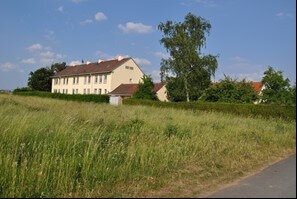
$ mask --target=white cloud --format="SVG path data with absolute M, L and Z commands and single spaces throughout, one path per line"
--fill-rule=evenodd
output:
M 64 8 L 65 7 L 61 6 L 56 10 L 62 13 L 64 12 Z
M 41 51 L 40 56 L 50 58 L 54 56 L 56 54 L 50 51 L 45 51 L 47 52 L 42 52 Z
M 103 12 L 99 12 L 95 14 L 95 20 L 100 21 L 106 20 L 107 18 L 107 17 Z
M 290 13 L 284 12 L 280 12 L 275 15 L 278 17 L 287 17 L 291 18 L 294 16 Z
M 142 65 L 149 65 L 152 63 L 150 61 L 144 58 L 133 58 L 137 64 Z
M 44 38 L 51 41 L 55 41 L 55 32 L 52 30 L 46 30 L 45 33 L 44 37 L 46 37 Z M 50 47 L 45 47 L 43 48 L 47 50 L 49 48 Z
M 37 43 L 35 44 L 34 44 L 28 47 L 27 49 L 31 51 L 40 50 L 44 49 L 43 48 L 43 46 L 41 44 Z
M 56 59 L 61 59 L 67 57 L 65 56 L 67 55 L 57 54 L 55 55 Z
M 261 81 L 263 76 L 264 71 L 259 71 L 261 72 L 245 73 L 240 73 L 236 75 L 231 75 L 235 78 L 238 78 L 239 80 L 246 79 L 248 81 Z
M 143 34 L 148 33 L 153 31 L 153 30 L 152 26 L 145 25 L 141 23 L 128 22 L 124 25 L 120 24 L 119 23 L 118 28 L 121 30 L 125 33 L 133 33 L 131 32 Z
M 61 59 L 66 57 L 66 55 L 58 54 L 55 53 L 50 51 L 45 51 L 47 52 L 41 52 L 39 55 L 44 58 L 52 58 L 51 60 L 55 61 L 55 59 Z M 47 59 L 42 59 L 45 60 Z
M 76 60 L 77 61 L 72 61 L 67 65 L 73 66 L 83 64 L 81 62 Z
M 36 62 L 37 61 L 33 58 L 29 58 L 28 59 L 24 59 L 20 62 L 22 63 L 27 64 L 35 64 Z
M 40 63 L 45 64 L 53 64 L 55 61 L 55 59 L 51 58 L 41 58 L 39 61 Z
M 16 65 L 10 62 L 8 62 L 1 64 L 0 67 L 1 70 L 7 72 L 5 71 L 10 71 L 16 69 Z
M 167 59 L 169 56 L 169 54 L 166 54 L 162 52 L 155 52 L 154 55 L 159 58 L 162 59 L 160 58 Z
M 87 19 L 79 23 L 82 25 L 91 24 L 93 23 L 93 20 L 89 19 Z
M 236 57 L 231 57 L 230 60 L 233 61 L 240 62 L 244 62 L 247 60 L 239 56 L 234 56 Z

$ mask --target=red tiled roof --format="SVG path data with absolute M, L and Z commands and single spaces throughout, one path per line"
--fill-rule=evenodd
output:
M 85 74 L 100 73 L 104 73 L 111 72 L 123 64 L 131 58 L 125 58 L 119 61 L 117 59 L 115 60 L 104 61 L 100 63 L 94 63 L 79 65 L 73 66 L 69 66 L 67 67 L 63 70 L 54 75 L 53 77 L 68 76 Z
M 260 93 L 262 89 L 263 85 L 263 83 L 261 82 L 251 82 L 252 87 L 254 88 L 257 93 Z
M 165 83 L 160 82 L 162 83 L 155 83 L 154 85 L 154 89 L 153 90 L 154 92 L 158 92 L 165 84 Z
M 111 92 L 110 91 L 109 95 L 113 95 L 128 96 L 132 96 L 134 93 L 138 88 L 138 84 L 122 84 L 119 86 Z M 155 83 L 154 86 L 153 92 L 154 90 L 154 92 L 158 92 L 165 84 L 166 83 Z

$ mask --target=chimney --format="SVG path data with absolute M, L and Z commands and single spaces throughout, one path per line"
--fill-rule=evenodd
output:
M 120 61 L 124 59 L 124 57 L 122 56 L 118 56 L 118 61 Z
M 101 59 L 100 59 L 99 58 L 98 63 L 101 63 L 105 61 Z

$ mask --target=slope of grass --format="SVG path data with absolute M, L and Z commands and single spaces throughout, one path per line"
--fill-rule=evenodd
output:
M 164 109 L 140 106 L 128 106 L 114 107 L 107 104 L 82 103 L 33 97 L 26 97 L 0 94 L 0 197 L 87 197 L 134 196 L 150 189 L 158 189 L 171 180 L 166 177 L 173 173 L 177 173 L 190 164 L 194 164 L 199 175 L 197 180 L 201 183 L 228 175 L 230 179 L 243 174 L 272 159 L 294 151 L 296 144 L 296 122 L 287 122 L 282 120 L 272 119 L 267 120 L 248 117 L 240 117 L 228 114 L 185 110 Z

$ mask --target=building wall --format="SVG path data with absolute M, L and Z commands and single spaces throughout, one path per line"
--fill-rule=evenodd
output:
M 118 87 L 119 85 L 124 84 L 136 83 L 137 85 L 141 80 L 141 79 L 144 75 L 144 74 L 135 62 L 131 59 L 116 69 L 111 73 L 111 80 L 112 78 L 111 87 L 111 91 Z M 132 71 L 130 68 L 131 66 L 133 69 Z M 129 69 L 125 68 L 128 67 L 129 67 Z M 131 79 L 132 81 L 129 80 Z
M 88 78 L 85 84 L 84 80 L 85 82 L 84 78 L 90 75 L 73 76 L 69 77 L 53 78 L 52 81 L 52 93 L 54 92 L 63 93 L 63 88 L 65 94 L 67 89 L 67 94 L 72 94 L 74 89 L 76 95 L 76 91 L 78 91 L 78 94 L 84 94 L 84 88 L 86 92 L 87 95 L 88 93 L 88 88 L 90 92 L 90 94 L 94 94 L 94 90 L 97 89 L 97 94 L 99 91 L 99 89 L 101 89 L 101 93 L 105 95 L 105 88 L 107 93 L 111 91 L 111 74 L 109 73 L 105 73 L 107 74 L 92 74 L 90 83 L 88 83 Z M 79 79 L 78 84 L 73 82 L 74 77 L 78 77 Z M 106 84 L 104 81 L 104 75 L 107 75 L 107 79 Z M 100 83 L 99 79 L 100 75 L 102 75 L 102 83 Z M 64 83 L 64 78 L 68 79 L 68 84 Z M 97 83 L 95 82 L 95 78 L 97 75 L 98 79 Z M 59 79 L 59 83 L 55 84 L 56 79 Z
M 167 95 L 167 90 L 165 85 L 156 93 L 159 100 L 162 101 L 169 101 Z

